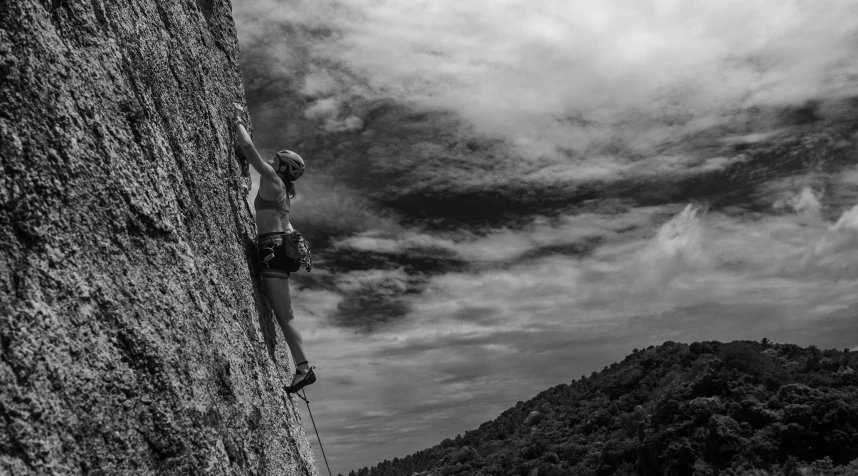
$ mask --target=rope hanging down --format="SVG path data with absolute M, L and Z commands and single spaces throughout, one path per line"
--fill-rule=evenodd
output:
M 300 390 L 304 395 L 302 396 L 301 394 L 295 393 L 298 397 L 305 401 L 307 405 L 309 416 L 310 414 L 312 424 L 313 424 L 316 435 L 319 442 L 320 448 L 322 452 L 324 460 L 330 476 L 332 475 L 324 450 L 321 439 L 320 438 L 310 408 L 309 401 L 306 397 L 305 387 Z

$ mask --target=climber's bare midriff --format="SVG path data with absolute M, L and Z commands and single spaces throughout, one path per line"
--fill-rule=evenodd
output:
M 262 209 L 256 211 L 256 217 L 255 219 L 259 236 L 266 233 L 289 232 L 294 231 L 288 216 L 279 211 Z

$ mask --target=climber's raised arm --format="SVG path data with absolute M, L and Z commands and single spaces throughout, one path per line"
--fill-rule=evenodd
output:
M 234 104 L 234 113 L 233 122 L 235 126 L 237 139 L 240 147 L 256 171 L 262 176 L 269 180 L 276 182 L 277 176 L 275 171 L 270 164 L 266 163 L 255 148 L 241 118 L 241 114 L 243 110 L 241 106 Z

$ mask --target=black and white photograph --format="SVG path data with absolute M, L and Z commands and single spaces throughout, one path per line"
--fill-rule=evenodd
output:
M 858 0 L 1 0 L 0 22 L 0 475 L 515 476 L 858 476 Z

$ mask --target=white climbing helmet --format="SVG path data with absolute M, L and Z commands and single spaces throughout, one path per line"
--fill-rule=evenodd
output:
M 305 164 L 302 158 L 296 153 L 289 150 L 282 150 L 276 153 L 279 160 L 279 168 L 278 172 L 284 173 L 294 182 L 302 176 L 305 170 Z

